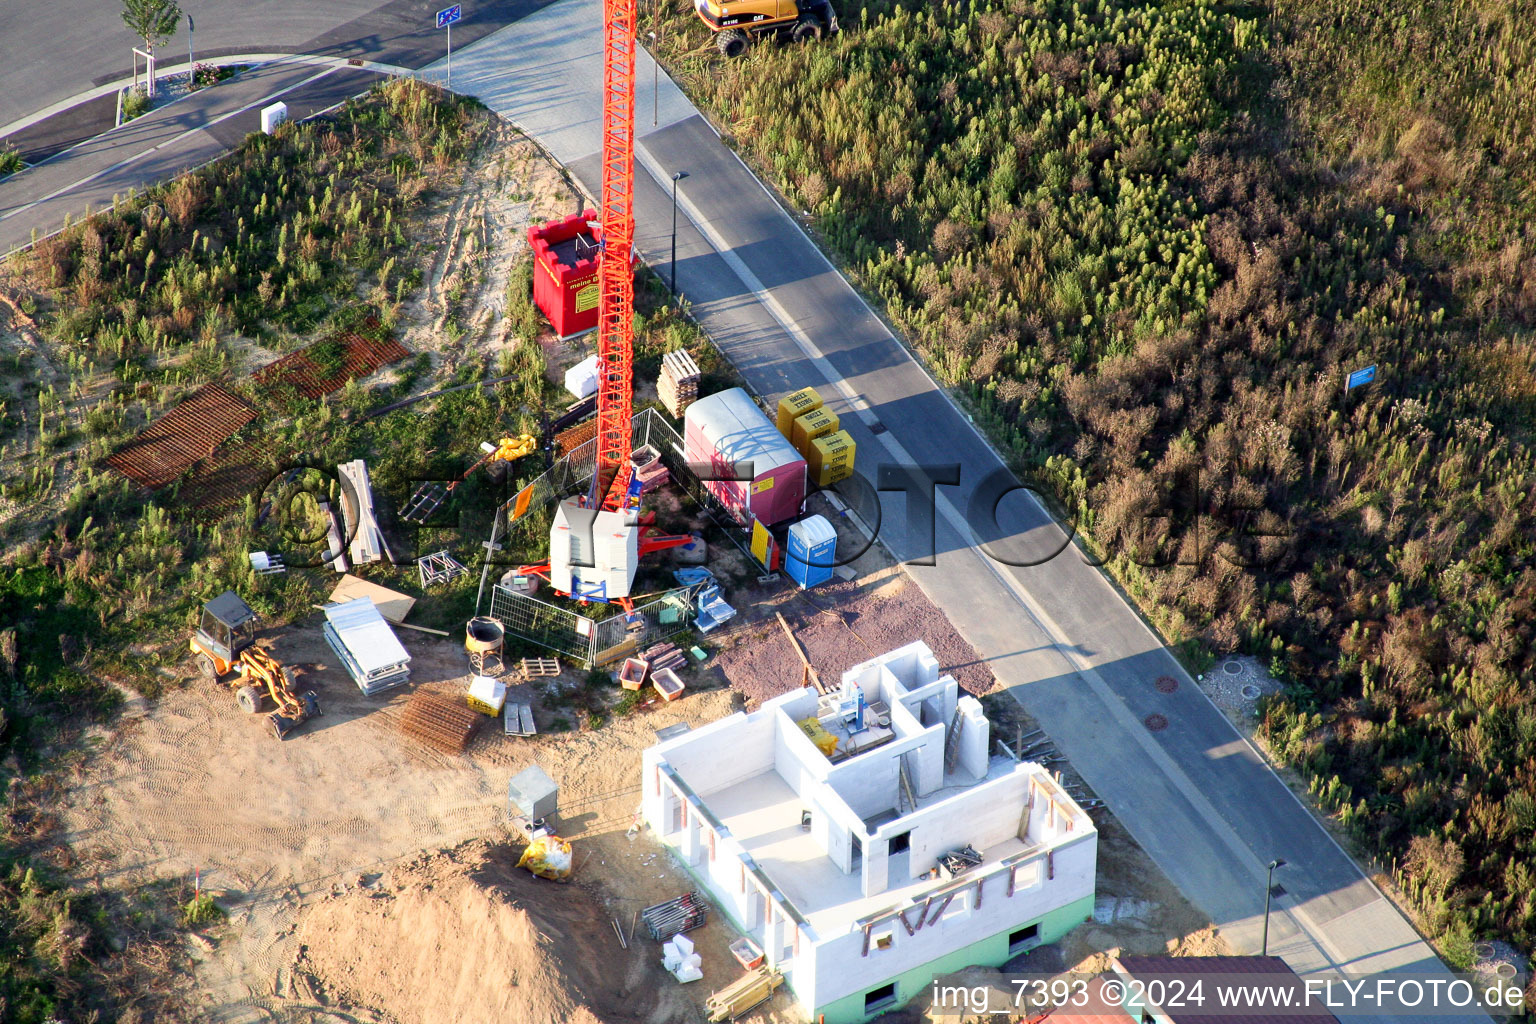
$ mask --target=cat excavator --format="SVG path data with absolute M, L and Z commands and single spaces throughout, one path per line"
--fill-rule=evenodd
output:
M 255 638 L 256 613 L 234 591 L 227 591 L 203 606 L 201 622 L 188 643 L 203 676 L 215 682 L 222 681 L 231 689 L 240 708 L 250 714 L 261 713 L 269 699 L 276 709 L 267 717 L 275 735 L 281 740 L 310 718 L 322 713 L 314 691 L 298 692 L 294 686 L 293 673 L 276 659 L 264 642 Z
M 840 30 L 829 0 L 694 0 L 696 14 L 714 34 L 715 45 L 725 57 L 734 58 L 744 53 L 754 38 L 768 37 L 789 38 L 796 42 L 819 40 Z

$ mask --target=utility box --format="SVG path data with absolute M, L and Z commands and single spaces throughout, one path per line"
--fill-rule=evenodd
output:
M 260 114 L 261 131 L 265 134 L 274 134 L 278 126 L 288 121 L 288 109 L 286 104 L 282 102 L 275 102 L 261 109 Z
M 558 786 L 539 766 L 532 765 L 511 779 L 509 785 L 509 800 L 514 817 L 523 816 L 532 819 L 546 818 L 554 815 L 558 807 Z
M 528 239 L 534 255 L 533 299 L 562 339 L 595 329 L 598 323 L 600 299 L 598 275 L 598 262 L 603 240 L 603 233 L 595 210 L 589 209 L 565 219 L 528 227 Z
M 835 553 L 837 537 L 835 529 L 827 519 L 818 514 L 791 525 L 788 530 L 786 556 L 784 562 L 785 571 L 803 590 L 831 580 L 836 557 Z

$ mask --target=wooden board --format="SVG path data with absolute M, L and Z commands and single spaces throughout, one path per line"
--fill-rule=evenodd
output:
M 401 624 L 414 605 L 416 599 L 348 573 L 342 576 L 329 598 L 331 604 L 363 597 L 371 599 L 385 619 L 396 624 Z

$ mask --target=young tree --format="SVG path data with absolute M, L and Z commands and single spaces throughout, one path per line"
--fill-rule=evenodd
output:
M 152 54 L 157 42 L 163 41 L 176 31 L 182 12 L 175 0 L 123 0 L 122 16 L 126 25 L 144 40 L 144 51 Z M 155 84 L 153 73 L 148 80 L 147 94 L 153 97 Z

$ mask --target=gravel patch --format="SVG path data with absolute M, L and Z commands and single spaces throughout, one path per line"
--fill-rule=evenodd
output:
M 1198 684 L 1217 706 L 1231 717 L 1247 723 L 1256 719 L 1258 703 L 1262 696 L 1281 692 L 1284 686 L 1269 675 L 1256 658 L 1234 655 L 1220 660 L 1208 671 L 1197 678 Z
M 888 566 L 862 572 L 851 581 L 836 580 L 803 593 L 788 582 L 728 597 L 741 610 L 729 629 L 709 635 L 720 647 L 716 664 L 730 683 L 754 705 L 800 687 L 803 667 L 773 615 L 782 612 L 827 688 L 836 687 L 845 670 L 918 639 L 928 643 L 944 672 L 951 674 L 967 692 L 977 696 L 994 689 L 995 679 L 986 665 L 943 615 L 897 567 Z

